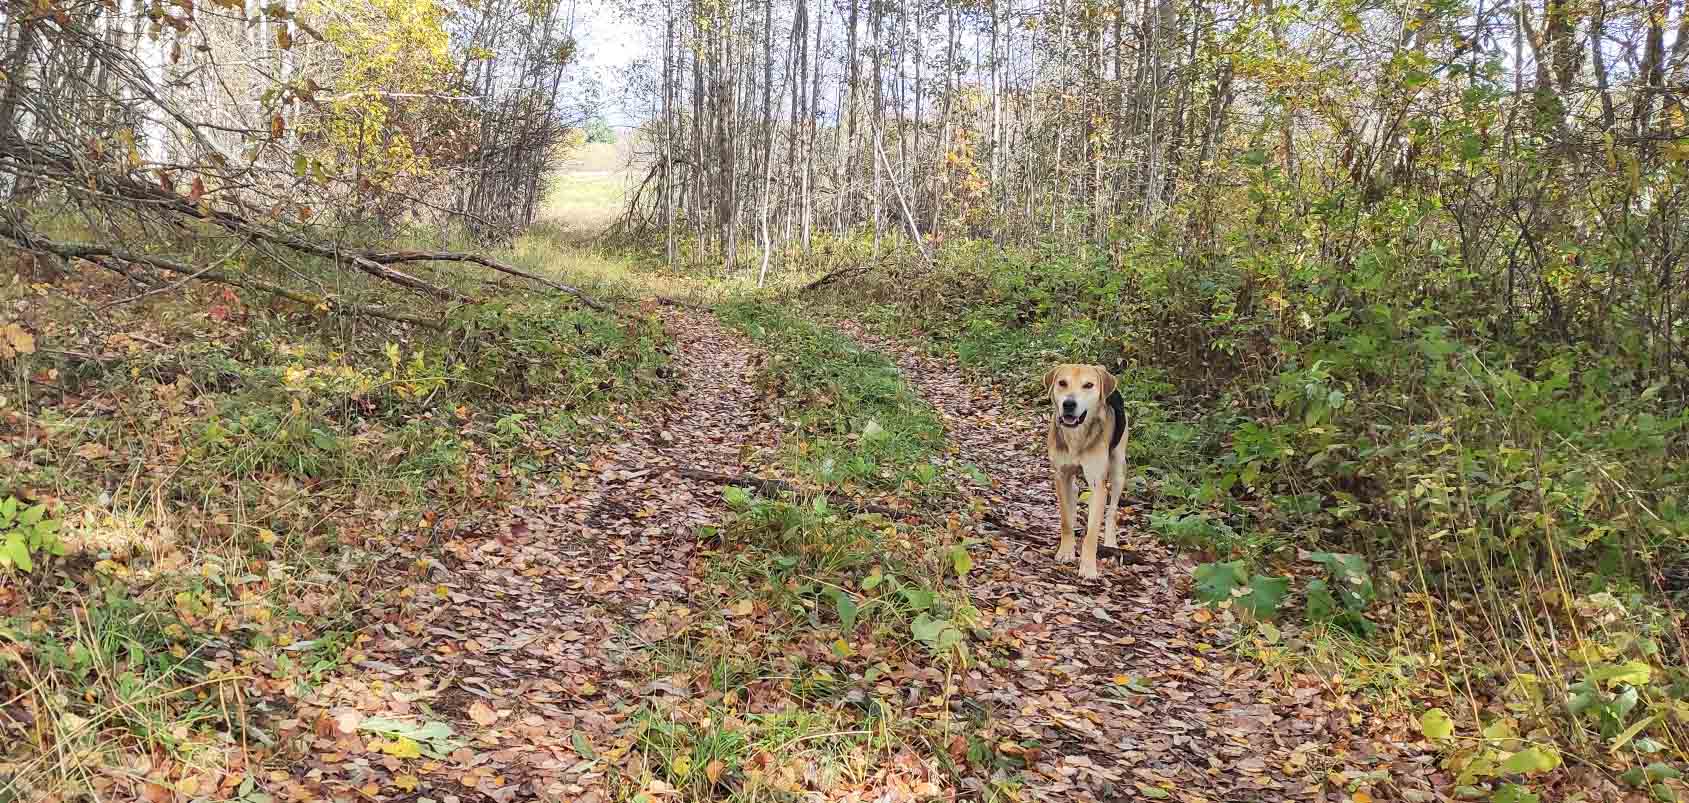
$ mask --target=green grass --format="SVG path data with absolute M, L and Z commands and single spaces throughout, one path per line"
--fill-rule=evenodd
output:
M 968 632 L 978 615 L 957 585 L 966 547 L 929 528 L 892 524 L 877 516 L 858 516 L 828 507 L 824 501 L 766 500 L 730 489 L 728 518 L 700 535 L 708 547 L 691 607 L 698 612 L 680 632 L 647 648 L 645 659 L 654 678 L 693 680 L 685 698 L 647 704 L 635 722 L 631 797 L 656 782 L 677 789 L 683 800 L 794 800 L 843 785 L 864 783 L 901 748 L 941 757 L 952 736 L 967 726 L 926 702 L 912 706 L 889 681 L 907 662 L 955 669 L 967 660 Z
M 540 215 L 541 221 L 562 227 L 576 236 L 593 236 L 604 232 L 625 212 L 629 193 L 634 187 L 629 184 L 636 178 L 625 170 L 614 168 L 575 172 L 560 172 L 554 177 Z
M 863 347 L 828 326 L 797 316 L 769 302 L 752 301 L 727 304 L 719 310 L 723 321 L 745 333 L 769 354 L 756 379 L 760 389 L 778 402 L 804 435 L 787 450 L 786 458 L 799 472 L 832 487 L 900 492 L 914 496 L 942 496 L 950 487 L 935 463 L 944 445 L 943 427 L 934 410 L 905 385 L 897 369 L 885 356 Z

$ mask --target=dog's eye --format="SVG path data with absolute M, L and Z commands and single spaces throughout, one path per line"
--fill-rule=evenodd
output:
M 1060 380 L 1057 385 L 1062 388 L 1067 388 L 1069 383 L 1065 380 Z
M 1094 387 L 1094 383 L 1088 382 L 1083 385 L 1083 389 L 1091 389 Z

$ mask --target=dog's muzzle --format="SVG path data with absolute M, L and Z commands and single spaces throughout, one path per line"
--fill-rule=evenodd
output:
M 1070 427 L 1077 427 L 1083 423 L 1088 414 L 1088 411 L 1076 413 L 1069 409 L 1064 409 L 1058 420 L 1063 426 Z

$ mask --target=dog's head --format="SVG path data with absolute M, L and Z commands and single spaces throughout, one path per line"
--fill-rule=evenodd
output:
M 1117 384 L 1116 378 L 1100 365 L 1078 364 L 1060 364 L 1049 369 L 1044 376 L 1044 385 L 1053 405 L 1056 421 L 1064 427 L 1077 427 L 1083 424 L 1093 412 L 1102 409 L 1109 395 L 1113 393 Z

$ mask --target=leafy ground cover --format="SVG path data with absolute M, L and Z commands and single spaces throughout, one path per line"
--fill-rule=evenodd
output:
M 917 343 L 1023 403 L 1037 399 L 1036 368 L 1056 359 L 1100 362 L 1118 371 L 1136 422 L 1132 453 L 1143 530 L 1206 561 L 1190 570 L 1191 595 L 1240 619 L 1225 640 L 1270 667 L 1337 678 L 1382 711 L 1434 720 L 1451 793 L 1482 799 L 1529 799 L 1564 776 L 1530 777 L 1575 762 L 1598 770 L 1615 794 L 1670 797 L 1683 759 L 1682 597 L 1684 412 L 1665 378 L 1651 379 L 1637 354 L 1536 339 L 1499 338 L 1441 315 L 1434 304 L 1384 301 L 1309 322 L 1284 305 L 1228 311 L 1197 298 L 1197 285 L 1225 289 L 1255 268 L 1241 263 L 1183 261 L 1146 235 L 1123 263 L 1105 254 L 947 252 L 937 271 L 887 268 L 837 292 L 871 329 Z
M 16 798 L 516 800 L 1400 800 L 1668 799 L 1679 793 L 1685 706 L 1680 633 L 1682 411 L 1623 354 L 1485 340 L 1412 305 L 1380 303 L 1312 325 L 1258 310 L 1242 318 L 1190 302 L 1191 278 L 1148 240 L 1128 271 L 1107 260 L 948 247 L 935 270 L 863 270 L 827 296 L 779 294 L 631 263 L 540 227 L 516 242 L 510 260 L 609 295 L 610 311 L 439 270 L 427 274 L 483 301 L 409 323 L 343 314 L 345 304 L 405 310 L 399 292 L 325 274 L 323 308 L 236 290 L 149 294 L 93 267 L 20 275 L 3 290 L 0 520 L 0 788 Z M 1083 583 L 1048 558 L 1056 537 L 1034 376 L 1055 358 L 1094 360 L 1118 369 L 1135 419 L 1124 549 L 1108 552 L 1103 582 Z
M 8 339 L 0 363 L 8 379 L 0 419 L 0 664 L 1 786 L 20 796 L 250 797 L 270 788 L 259 765 L 286 750 L 285 725 L 301 693 L 355 661 L 370 641 L 369 612 L 393 590 L 394 555 L 405 542 L 443 543 L 476 526 L 481 510 L 501 507 L 585 457 L 586 446 L 613 428 L 606 415 L 668 392 L 666 343 L 654 321 L 595 312 L 566 297 L 521 295 L 454 313 L 438 331 L 369 318 L 342 317 L 231 290 L 146 294 L 120 277 L 85 264 L 59 276 L 18 275 L 2 288 Z

